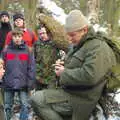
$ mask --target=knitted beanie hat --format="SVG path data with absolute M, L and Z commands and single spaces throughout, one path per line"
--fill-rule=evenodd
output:
M 15 13 L 17 14 L 13 15 L 13 21 L 14 21 L 19 18 L 24 20 L 25 19 L 23 15 L 24 14 L 19 13 Z
M 85 26 L 89 26 L 90 25 L 87 19 L 82 13 L 80 10 L 72 10 L 68 15 L 66 19 L 65 28 L 66 32 L 73 32 L 81 29 L 85 27 Z
M 9 13 L 6 11 L 2 11 L 0 14 L 0 18 L 4 15 L 8 16 L 9 19 Z

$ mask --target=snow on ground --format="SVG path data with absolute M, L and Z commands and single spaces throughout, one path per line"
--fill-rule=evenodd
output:
M 115 96 L 115 100 L 120 104 L 120 89 L 117 91 L 119 93 Z
M 102 27 L 98 24 L 95 24 L 93 27 L 95 31 L 95 32 L 99 31 L 103 32 L 107 34 L 107 32 L 108 28 L 106 27 Z

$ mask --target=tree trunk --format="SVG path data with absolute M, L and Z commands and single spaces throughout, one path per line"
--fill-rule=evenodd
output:
M 99 18 L 100 4 L 100 0 L 88 0 L 87 5 L 87 9 L 88 19 L 90 20 L 91 24 L 94 24 L 99 23 Z

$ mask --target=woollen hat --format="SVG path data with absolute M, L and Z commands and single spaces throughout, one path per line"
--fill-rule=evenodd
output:
M 25 19 L 23 15 L 24 14 L 18 13 L 17 13 L 13 15 L 13 21 L 14 21 L 19 18 L 24 20 Z
M 66 19 L 65 26 L 65 27 L 66 32 L 73 32 L 81 29 L 85 27 L 85 26 L 89 26 L 90 25 L 87 19 L 82 13 L 80 10 L 72 10 L 68 15 Z
M 4 15 L 8 16 L 8 19 L 10 17 L 8 12 L 6 11 L 2 11 L 0 14 L 0 18 Z

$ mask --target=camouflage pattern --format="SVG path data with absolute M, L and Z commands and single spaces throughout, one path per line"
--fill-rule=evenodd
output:
M 59 54 L 59 49 L 57 48 L 56 47 L 53 43 L 52 40 L 45 42 L 43 42 L 39 40 L 36 44 L 35 46 L 35 50 L 36 64 L 36 69 L 37 67 L 36 71 L 37 75 L 36 74 L 36 79 L 43 83 L 48 84 L 49 81 L 51 80 L 55 80 L 55 76 L 54 67 L 51 65 L 54 64 L 56 60 L 60 57 Z

